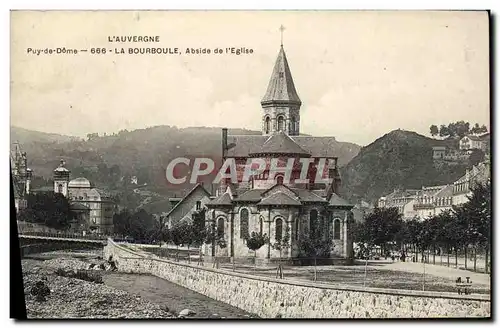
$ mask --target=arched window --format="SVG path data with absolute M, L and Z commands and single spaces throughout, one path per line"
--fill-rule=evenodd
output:
M 263 218 L 261 217 L 259 221 L 259 230 L 262 235 L 263 233 Z
M 248 231 L 249 217 L 249 213 L 247 209 L 242 209 L 240 213 L 240 238 L 247 238 L 248 236 Z
M 284 177 L 282 175 L 278 175 L 280 176 L 277 176 L 276 180 L 277 184 L 282 185 L 284 180 Z
M 265 123 L 265 132 L 267 135 L 270 131 L 270 120 L 269 115 L 267 118 L 266 116 Z
M 222 217 L 218 219 L 217 224 L 217 234 L 219 238 L 224 237 L 224 217 L 223 219 Z
M 309 222 L 310 234 L 314 236 L 317 232 L 317 220 L 318 214 L 317 210 L 314 210 L 314 209 L 310 211 L 309 220 Z
M 62 184 L 58 184 L 58 193 L 61 193 L 62 195 L 63 191 L 63 185 Z
M 284 118 L 283 116 L 279 116 L 278 119 L 278 131 L 284 131 Z
M 295 132 L 296 128 L 296 126 L 294 125 L 296 125 L 294 116 L 291 116 L 290 121 L 290 126 L 289 128 L 290 132 Z
M 341 235 L 340 221 L 339 219 L 335 219 L 334 222 L 334 232 L 333 230 L 334 238 L 335 240 L 339 240 Z
M 275 235 L 275 239 L 276 241 L 280 241 L 282 239 L 283 221 L 281 218 L 277 218 L 275 222 L 276 228 Z

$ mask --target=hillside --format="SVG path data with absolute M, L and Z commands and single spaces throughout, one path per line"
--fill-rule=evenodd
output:
M 165 168 L 174 157 L 188 157 L 201 156 L 219 159 L 221 151 L 221 128 L 200 127 L 180 128 L 165 126 L 157 126 L 148 128 L 131 131 L 124 130 L 112 135 L 102 136 L 93 136 L 86 140 L 31 131 L 15 127 L 11 128 L 11 140 L 19 140 L 23 151 L 28 152 L 28 164 L 35 174 L 50 179 L 53 171 L 59 164 L 60 159 L 64 159 L 68 168 L 72 171 L 72 177 L 85 176 L 99 187 L 115 189 L 120 187 L 128 182 L 131 176 L 137 176 L 139 184 L 147 184 L 149 189 L 154 188 L 161 194 L 169 193 L 165 188 Z M 340 165 L 345 165 L 356 155 L 360 147 L 354 144 L 334 141 L 335 150 L 338 155 Z M 233 135 L 244 135 L 259 134 L 261 132 L 241 129 L 229 129 L 228 134 Z
M 369 145 L 361 149 L 357 156 L 350 161 L 341 171 L 342 177 L 342 194 L 353 201 L 363 199 L 373 202 L 379 197 L 392 191 L 397 188 L 419 188 L 427 186 L 451 183 L 464 174 L 467 165 L 444 165 L 438 168 L 433 166 L 432 147 L 450 145 L 450 140 L 438 140 L 425 137 L 414 132 L 399 130 L 395 130 L 378 139 Z
M 81 138 L 76 137 L 72 136 L 68 136 L 52 133 L 48 133 L 30 130 L 18 127 L 12 126 L 10 131 L 11 143 L 18 142 L 21 144 L 33 143 L 52 144 L 64 143 L 67 142 L 80 140 Z

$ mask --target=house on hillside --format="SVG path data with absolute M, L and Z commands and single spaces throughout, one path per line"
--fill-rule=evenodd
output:
M 489 133 L 480 136 L 472 135 L 465 136 L 459 140 L 459 148 L 462 150 L 466 150 L 479 149 L 483 151 L 486 151 L 489 146 L 490 135 Z
M 433 151 L 433 159 L 443 159 L 446 153 L 446 147 L 444 146 L 434 146 L 436 147 L 432 147 Z
M 453 163 L 457 164 L 468 160 L 470 156 L 470 150 L 459 150 L 452 147 L 440 146 L 435 146 L 431 148 L 433 151 L 432 156 L 434 161 L 445 161 L 449 164 L 453 164 Z

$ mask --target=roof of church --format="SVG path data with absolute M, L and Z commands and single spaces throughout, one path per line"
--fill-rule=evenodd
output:
M 329 201 L 329 206 L 348 207 L 352 207 L 355 205 L 352 205 L 348 202 L 336 194 L 334 193 L 332 193 L 332 194 Z
M 207 205 L 232 205 L 232 199 L 229 193 L 225 192 L 216 198 L 207 203 Z
M 263 198 L 263 194 L 267 191 L 273 188 L 268 189 L 258 189 L 242 190 L 238 191 L 239 195 L 232 201 L 241 202 L 260 202 Z M 292 192 L 296 194 L 300 201 L 301 202 L 328 202 L 315 192 L 310 190 L 304 189 L 289 188 Z
M 257 205 L 283 205 L 298 206 L 303 204 L 298 200 L 293 198 L 287 194 L 283 192 L 279 191 L 270 195 L 269 196 L 262 199 Z
M 308 152 L 298 145 L 298 144 L 282 131 L 279 132 L 279 133 L 272 135 L 265 141 L 260 149 L 255 149 L 252 153 L 258 154 L 262 153 L 271 154 L 294 154 L 311 156 Z
M 336 157 L 334 151 L 334 150 L 338 148 L 338 144 L 335 137 L 323 137 L 301 136 L 289 136 L 287 137 L 296 144 L 303 150 L 307 152 L 314 157 Z M 269 138 L 269 136 L 255 135 L 228 135 L 228 144 L 234 144 L 234 146 L 227 151 L 227 157 L 248 157 L 249 154 L 263 153 L 263 145 Z
M 300 105 L 301 101 L 296 91 L 291 73 L 283 46 L 281 46 L 280 51 L 276 60 L 266 93 L 261 102 L 262 104 L 274 102 L 292 102 Z
M 326 200 L 318 195 L 314 192 L 306 189 L 291 189 L 294 190 L 298 195 L 298 196 L 302 202 L 326 202 Z
M 242 191 L 242 193 L 234 200 L 237 201 L 250 201 L 248 202 L 256 201 L 260 201 L 262 197 L 262 193 L 263 193 L 267 190 L 265 189 L 249 189 L 251 190 Z

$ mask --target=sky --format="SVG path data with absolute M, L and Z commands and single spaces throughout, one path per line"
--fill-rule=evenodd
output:
M 284 26 L 283 43 L 297 91 L 302 101 L 300 129 L 302 133 L 318 136 L 335 136 L 337 140 L 366 145 L 385 134 L 398 128 L 428 135 L 430 124 L 440 125 L 460 120 L 489 125 L 489 28 L 487 12 L 448 11 L 435 12 L 393 11 L 242 11 L 238 12 L 126 11 L 35 12 L 19 11 L 11 13 L 11 125 L 46 132 L 80 136 L 90 133 L 112 133 L 124 129 L 130 130 L 160 125 L 179 126 L 210 126 L 261 130 L 262 113 L 260 102 L 265 93 L 280 45 L 280 25 Z M 180 48 L 181 55 L 150 55 L 114 54 L 114 48 L 127 50 L 131 47 Z M 108 36 L 159 36 L 160 43 L 109 43 Z M 39 55 L 27 53 L 27 49 L 58 48 L 88 49 L 88 53 Z M 243 55 L 215 54 L 212 49 L 228 47 L 253 49 L 253 53 Z M 208 55 L 185 54 L 185 48 L 209 48 L 213 52 Z M 104 48 L 113 50 L 111 54 L 90 54 L 90 48 Z

